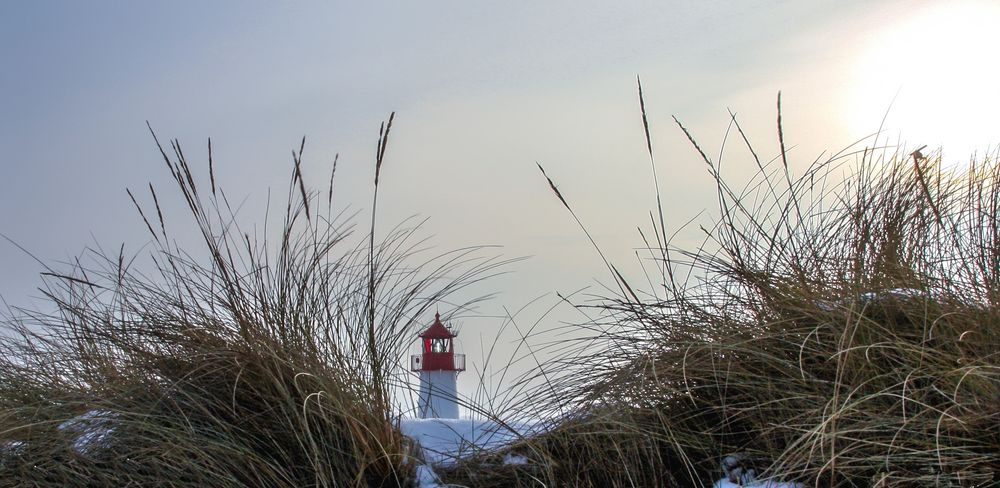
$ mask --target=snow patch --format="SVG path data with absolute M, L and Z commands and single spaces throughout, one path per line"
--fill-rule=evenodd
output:
M 528 464 L 528 459 L 525 457 L 520 455 L 508 453 L 504 456 L 503 461 L 503 465 L 523 465 Z
M 480 450 L 496 448 L 515 440 L 520 436 L 531 432 L 536 424 L 528 423 L 509 423 L 510 428 L 517 430 L 513 433 L 509 428 L 489 420 L 459 419 L 401 419 L 400 426 L 402 433 L 417 442 L 422 450 L 425 461 L 433 465 L 451 464 L 460 458 Z
M 780 482 L 768 480 L 757 481 L 753 481 L 746 483 L 735 483 L 726 478 L 722 478 L 713 485 L 714 488 L 803 488 L 803 484 L 796 482 Z
M 91 410 L 63 422 L 58 426 L 59 430 L 75 437 L 72 446 L 78 454 L 85 455 L 92 454 L 98 450 L 107 447 L 110 436 L 115 430 L 113 423 L 117 420 L 118 415 L 106 410 Z
M 416 471 L 416 482 L 418 488 L 438 488 L 442 487 L 441 481 L 439 477 L 430 466 L 422 464 L 417 466 Z
M 714 484 L 714 488 L 802 488 L 802 484 L 793 482 L 780 482 L 768 480 L 757 480 L 757 473 L 753 466 L 753 460 L 744 453 L 736 453 L 727 455 L 722 458 L 720 466 L 725 477 Z
M 891 288 L 893 289 L 888 289 L 863 293 L 860 295 L 861 301 L 870 301 L 888 298 L 901 299 L 921 298 L 927 295 L 926 293 L 918 289 L 910 288 Z
M 8 441 L 0 445 L 0 454 L 6 454 L 8 453 L 15 454 L 27 445 L 27 443 L 23 441 Z

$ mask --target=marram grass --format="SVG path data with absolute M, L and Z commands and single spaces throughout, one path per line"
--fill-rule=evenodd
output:
M 147 205 L 130 192 L 152 239 L 151 265 L 141 265 L 122 253 L 87 252 L 66 271 L 48 270 L 45 292 L 50 311 L 18 310 L 6 324 L 0 357 L 0 486 L 117 486 L 305 487 L 404 486 L 411 484 L 419 454 L 397 426 L 402 410 L 391 395 L 409 387 L 401 361 L 423 320 L 440 300 L 491 273 L 500 263 L 481 257 L 475 249 L 422 258 L 424 245 L 411 231 L 400 227 L 383 236 L 351 236 L 349 222 L 329 212 L 331 196 L 308 192 L 301 175 L 301 147 L 296 155 L 284 220 L 277 238 L 242 232 L 222 190 L 217 188 L 209 145 L 209 185 L 198 185 L 177 141 L 171 155 L 160 149 L 201 238 L 202 247 L 178 249 L 158 199 L 151 186 Z M 386 129 L 380 137 L 379 167 L 385 152 Z
M 710 486 L 721 477 L 720 458 L 737 453 L 759 478 L 822 487 L 933 487 L 1000 486 L 1000 161 L 989 156 L 960 171 L 943 168 L 939 159 L 867 149 L 812 164 L 800 178 L 793 177 L 784 156 L 764 165 L 750 149 L 747 162 L 760 170 L 751 182 L 735 190 L 699 148 L 716 186 L 719 205 L 715 226 L 705 228 L 706 242 L 699 250 L 672 247 L 662 226 L 643 236 L 649 289 L 630 283 L 607 262 L 617 293 L 596 304 L 579 305 L 596 319 L 580 326 L 597 333 L 534 374 L 547 379 L 530 397 L 543 399 L 523 408 L 538 417 L 559 419 L 548 432 L 515 443 L 503 451 L 474 457 L 449 470 L 447 480 L 470 486 L 573 486 L 606 487 Z M 500 460 L 509 451 L 532 460 L 525 465 L 503 465 Z M 559 201 L 573 213 L 572 204 L 557 194 Z

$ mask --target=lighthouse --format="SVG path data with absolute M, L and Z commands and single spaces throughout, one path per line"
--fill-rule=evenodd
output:
M 419 418 L 459 418 L 456 382 L 458 373 L 465 370 L 465 355 L 454 353 L 453 338 L 458 335 L 440 321 L 440 314 L 435 313 L 435 322 L 428 328 L 419 334 L 421 353 L 411 356 L 411 370 L 419 373 L 420 379 L 418 405 Z

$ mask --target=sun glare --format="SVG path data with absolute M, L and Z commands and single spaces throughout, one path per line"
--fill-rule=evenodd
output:
M 942 148 L 946 164 L 966 162 L 974 152 L 980 154 L 1000 143 L 1000 62 L 997 57 L 1000 52 L 1000 37 L 995 33 L 1000 21 L 1000 6 L 984 3 L 950 2 L 913 12 L 907 17 L 886 24 L 883 31 L 868 42 L 856 66 L 855 84 L 847 112 L 849 127 L 860 134 L 875 132 L 884 116 L 888 113 L 883 135 L 890 143 L 901 142 L 912 148 L 927 145 L 929 150 Z

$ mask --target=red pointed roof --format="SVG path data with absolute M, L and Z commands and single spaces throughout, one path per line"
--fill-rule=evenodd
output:
M 430 339 L 444 339 L 453 338 L 458 335 L 454 333 L 443 324 L 440 319 L 440 314 L 436 312 L 434 323 L 426 330 L 419 334 L 419 337 Z

